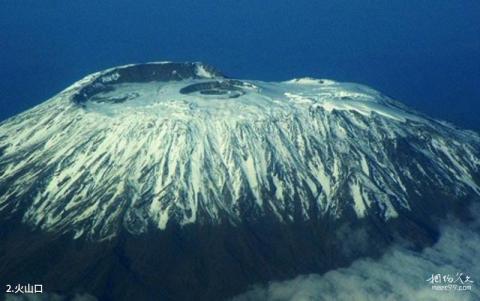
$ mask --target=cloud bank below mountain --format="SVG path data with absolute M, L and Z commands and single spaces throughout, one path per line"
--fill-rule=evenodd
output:
M 480 248 L 480 212 L 476 207 L 475 212 L 476 220 L 467 224 L 455 220 L 451 220 L 441 227 L 441 236 L 436 244 L 419 252 L 412 251 L 404 247 L 398 245 L 392 248 L 378 260 L 368 259 L 362 259 L 355 261 L 349 268 L 343 268 L 328 272 L 323 275 L 302 275 L 291 280 L 279 282 L 272 282 L 266 286 L 255 286 L 249 291 L 232 299 L 236 301 L 268 300 L 272 301 L 293 300 L 387 300 L 460 300 L 465 301 L 480 300 L 480 294 L 478 281 L 480 276 L 480 265 L 478 258 Z M 432 289 L 432 284 L 427 281 L 433 274 L 450 275 L 456 279 L 457 273 L 462 273 L 471 277 L 471 290 L 457 291 L 438 291 Z

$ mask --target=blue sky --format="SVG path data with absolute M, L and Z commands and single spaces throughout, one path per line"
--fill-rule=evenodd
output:
M 88 73 L 121 64 L 160 60 L 201 61 L 215 66 L 226 74 L 233 77 L 269 80 L 280 80 L 303 76 L 321 77 L 367 84 L 421 111 L 467 128 L 480 129 L 480 10 L 480 1 L 412 0 L 370 1 L 363 0 L 309 1 L 305 0 L 289 1 L 282 0 L 270 1 L 239 0 L 235 1 L 139 0 L 67 1 L 1 0 L 0 8 L 0 121 L 45 100 Z

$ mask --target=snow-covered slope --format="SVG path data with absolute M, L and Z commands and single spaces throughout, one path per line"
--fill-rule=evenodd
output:
M 88 76 L 44 103 L 0 124 L 0 211 L 20 213 L 25 224 L 55 232 L 72 232 L 77 237 L 107 238 L 115 235 L 122 226 L 132 233 L 144 233 L 151 225 L 163 230 L 171 224 L 239 222 L 272 217 L 282 222 L 323 218 L 363 218 L 373 215 L 387 221 L 411 210 L 414 201 L 423 198 L 449 198 L 451 202 L 472 195 L 480 195 L 480 137 L 475 133 L 459 130 L 448 124 L 430 119 L 412 111 L 376 91 L 361 85 L 308 78 L 279 82 L 227 79 L 209 67 L 198 63 L 169 63 L 165 62 L 118 67 Z

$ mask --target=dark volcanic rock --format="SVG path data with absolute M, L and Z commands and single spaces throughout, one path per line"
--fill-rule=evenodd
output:
M 249 285 L 290 278 L 299 274 L 324 272 L 336 268 L 346 266 L 353 260 L 362 256 L 377 257 L 393 241 L 395 236 L 416 242 L 417 246 L 429 245 L 436 240 L 436 230 L 425 224 L 420 227 L 413 220 L 398 220 L 385 226 L 379 221 L 362 221 L 340 224 L 336 221 L 331 221 L 284 224 L 265 222 L 236 225 L 171 227 L 164 231 L 153 230 L 144 235 L 134 236 L 125 232 L 113 239 L 101 242 L 74 240 L 68 235 L 60 236 L 38 231 L 34 232 L 18 223 L 1 224 L 0 278 L 3 283 L 43 283 L 46 292 L 67 295 L 77 292 L 93 294 L 100 300 L 222 300 L 246 290 Z

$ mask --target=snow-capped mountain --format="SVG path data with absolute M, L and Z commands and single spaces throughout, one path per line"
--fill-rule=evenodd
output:
M 163 62 L 118 67 L 89 75 L 44 103 L 0 124 L 0 283 L 44 283 L 47 292 L 64 294 L 87 293 L 101 300 L 223 300 L 245 291 L 249 285 L 293 277 L 299 274 L 320 273 L 347 265 L 361 256 L 379 257 L 392 243 L 399 242 L 418 248 L 432 245 L 438 237 L 439 221 L 449 214 L 468 219 L 470 202 L 480 202 L 480 138 L 478 134 L 424 116 L 363 85 L 308 78 L 279 82 L 230 79 L 204 64 Z
M 285 223 L 318 219 L 364 219 L 372 216 L 386 222 L 405 214 L 429 215 L 422 200 L 429 200 L 428 206 L 438 206 L 438 212 L 462 200 L 480 195 L 480 137 L 475 133 L 457 129 L 451 125 L 418 114 L 378 92 L 362 85 L 307 78 L 279 82 L 227 79 L 212 68 L 199 63 L 174 63 L 164 62 L 119 67 L 89 75 L 44 103 L 0 124 L 0 213 L 20 215 L 24 224 L 53 233 L 70 233 L 76 238 L 104 239 L 114 237 L 121 228 L 133 234 L 145 233 L 151 226 L 162 230 L 172 225 L 229 223 L 234 225 L 266 218 Z

